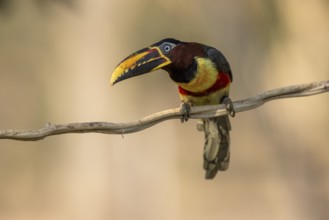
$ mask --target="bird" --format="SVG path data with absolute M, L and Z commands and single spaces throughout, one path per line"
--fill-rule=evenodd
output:
M 181 102 L 182 122 L 187 121 L 190 116 L 190 110 L 191 106 L 224 104 L 229 113 L 228 115 L 204 119 L 197 125 L 198 130 L 205 132 L 205 141 L 203 151 L 203 168 L 205 171 L 205 179 L 213 179 L 216 175 L 218 171 L 224 171 L 228 169 L 230 162 L 230 133 L 231 127 L 229 119 L 230 115 L 234 117 L 235 113 L 233 103 L 229 97 L 230 86 L 233 80 L 233 76 L 229 62 L 221 52 L 213 47 L 194 42 L 185 42 L 171 38 L 167 38 L 160 41 L 133 53 L 121 61 L 116 67 L 113 72 L 109 83 L 113 85 L 121 81 L 161 69 L 167 72 L 173 82 L 177 84 Z

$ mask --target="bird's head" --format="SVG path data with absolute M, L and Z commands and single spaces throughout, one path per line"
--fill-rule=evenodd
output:
M 184 42 L 171 38 L 167 38 L 156 43 L 150 46 L 137 51 L 132 54 L 119 63 L 112 75 L 110 83 L 112 85 L 123 80 L 140 75 L 162 69 L 166 70 L 169 74 L 172 80 L 178 83 L 187 83 L 195 77 L 198 64 L 198 58 L 205 58 L 211 60 L 211 64 L 217 67 L 216 69 L 227 73 L 231 76 L 230 67 L 224 56 L 217 50 L 202 44 L 191 42 Z

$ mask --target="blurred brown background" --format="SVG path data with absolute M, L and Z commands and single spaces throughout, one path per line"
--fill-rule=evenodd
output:
M 231 93 L 232 100 L 242 99 L 262 91 L 288 85 L 329 79 L 329 4 L 327 0 L 300 1 L 292 0 L 245 1 L 147 0 L 135 1 L 119 0 L 0 0 L 0 129 L 34 129 L 42 127 L 48 122 L 59 123 L 90 121 L 128 122 L 158 111 L 179 106 L 177 89 L 165 72 L 159 71 L 123 82 L 113 87 L 109 86 L 110 74 L 120 60 L 132 52 L 167 37 L 174 37 L 181 40 L 201 42 L 216 47 L 224 53 L 232 66 L 234 77 Z M 38 219 L 47 220 L 96 220 L 114 219 L 123 220 L 180 219 L 220 219 L 233 220 L 237 219 L 298 220 L 310 219 L 329 220 L 329 93 L 316 96 L 276 101 L 255 110 L 238 114 L 232 121 L 232 154 L 230 170 L 220 174 L 212 181 L 205 181 L 202 165 L 203 134 L 195 130 L 196 120 L 182 124 L 177 120 L 167 121 L 144 131 L 129 135 L 75 134 L 50 137 L 38 142 L 23 142 L 0 140 L 0 220 Z

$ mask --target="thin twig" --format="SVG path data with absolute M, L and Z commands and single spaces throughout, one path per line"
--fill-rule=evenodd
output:
M 45 127 L 37 130 L 14 130 L 10 129 L 6 130 L 0 130 L 0 139 L 8 139 L 24 141 L 34 141 L 43 139 L 48 136 L 72 133 L 89 133 L 122 134 L 137 132 L 145 129 L 166 120 L 173 119 L 179 119 L 181 116 L 180 108 L 173 109 L 170 109 L 153 114 L 136 121 L 124 123 L 96 122 L 71 123 L 67 124 L 52 124 L 48 123 Z M 236 113 L 254 109 L 264 104 L 269 101 L 286 98 L 308 96 L 323 93 L 329 91 L 329 80 L 327 81 L 317 82 L 305 84 L 289 86 L 267 91 L 246 99 L 233 102 Z M 210 105 L 208 106 L 196 106 L 191 108 L 191 118 L 194 119 L 207 118 L 225 115 L 228 114 L 224 105 Z

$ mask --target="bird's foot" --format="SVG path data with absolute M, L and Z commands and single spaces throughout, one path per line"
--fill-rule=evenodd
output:
M 227 96 L 225 97 L 224 98 L 221 103 L 225 105 L 226 109 L 227 110 L 229 115 L 232 117 L 236 116 L 235 115 L 235 111 L 234 106 L 232 100 L 228 97 Z
M 181 119 L 182 124 L 183 122 L 188 121 L 189 117 L 190 119 L 191 111 L 191 107 L 193 105 L 189 102 L 182 102 L 181 105 L 180 113 L 182 114 Z

